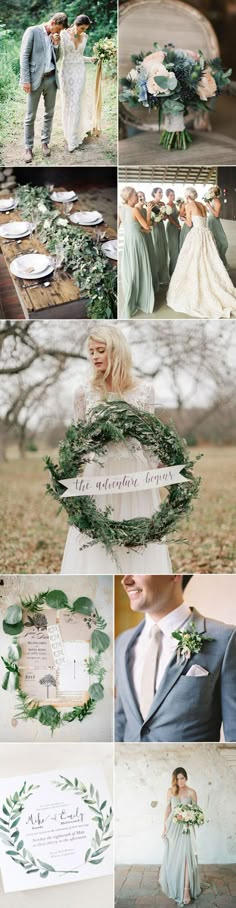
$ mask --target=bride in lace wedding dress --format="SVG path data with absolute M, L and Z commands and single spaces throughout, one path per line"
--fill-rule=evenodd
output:
M 230 318 L 231 314 L 236 316 L 236 291 L 220 257 L 213 236 L 207 225 L 206 210 L 203 204 L 195 201 L 196 193 L 193 186 L 186 189 L 186 224 L 191 228 L 180 251 L 177 263 L 171 279 L 167 295 L 167 305 L 174 310 L 198 318 Z
M 86 32 L 91 23 L 89 17 L 85 15 L 81 15 L 76 18 L 72 27 L 61 32 L 61 42 L 62 64 L 60 77 L 62 94 L 62 119 L 64 135 L 68 144 L 68 150 L 72 152 L 81 145 L 86 135 L 91 129 L 91 119 L 88 109 L 88 102 L 85 91 L 86 75 L 85 63 L 93 63 L 95 58 L 84 56 L 87 39 Z
M 75 395 L 74 420 L 85 420 L 91 409 L 102 400 L 110 401 L 119 398 L 149 412 L 154 412 L 154 398 L 152 385 L 145 380 L 138 380 L 133 376 L 130 350 L 122 332 L 115 326 L 99 326 L 90 333 L 88 344 L 89 354 L 92 365 L 92 377 L 89 383 L 79 386 Z M 89 544 L 89 537 L 81 532 L 75 527 L 71 526 L 68 533 L 61 570 L 62 574 L 116 573 L 118 560 L 120 573 L 139 572 L 152 573 L 154 565 L 159 574 L 172 574 L 171 564 L 167 545 L 163 543 L 151 543 L 142 550 L 133 550 L 119 546 L 115 547 L 114 556 L 106 551 L 100 543 Z M 92 455 L 84 470 L 84 476 L 91 477 L 103 472 L 109 475 L 140 471 L 150 468 L 150 456 L 138 439 L 128 439 L 126 445 L 122 442 L 110 443 L 106 455 L 97 462 Z M 143 516 L 150 516 L 161 506 L 159 490 L 148 490 L 133 493 L 111 494 L 101 495 L 95 499 L 98 507 L 103 510 L 109 504 L 113 509 L 113 518 L 120 521 Z

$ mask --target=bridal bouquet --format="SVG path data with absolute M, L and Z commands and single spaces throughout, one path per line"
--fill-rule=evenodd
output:
M 199 827 L 204 824 L 205 820 L 203 810 L 196 804 L 184 804 L 180 803 L 177 807 L 174 808 L 173 815 L 173 823 L 182 825 L 182 833 L 187 834 L 190 832 L 190 827 L 195 826 Z
M 197 52 L 175 48 L 171 43 L 162 47 L 156 41 L 154 45 L 155 51 L 145 55 L 141 52 L 132 56 L 133 67 L 125 78 L 121 80 L 123 87 L 121 99 L 132 106 L 141 104 L 150 110 L 155 109 L 159 111 L 159 127 L 165 117 L 165 127 L 162 132 L 161 143 L 166 149 L 185 149 L 192 140 L 184 124 L 184 116 L 190 108 L 194 110 L 209 110 L 212 99 L 219 95 L 230 80 L 231 69 L 224 73 L 219 57 L 208 61 L 201 51 Z
M 113 64 L 116 59 L 117 51 L 116 46 L 114 42 L 111 38 L 106 37 L 105 39 L 101 39 L 94 45 L 93 50 L 93 54 L 95 58 L 96 63 L 102 62 L 101 63 Z

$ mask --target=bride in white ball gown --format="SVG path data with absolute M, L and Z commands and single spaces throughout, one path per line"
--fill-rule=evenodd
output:
M 228 318 L 232 315 L 236 317 L 236 290 L 221 259 L 213 236 L 207 225 L 207 214 L 205 204 L 196 201 L 197 191 L 191 186 L 186 188 L 186 225 L 192 228 L 189 232 L 180 251 L 174 272 L 171 279 L 167 295 L 167 305 L 175 311 L 184 313 L 195 318 Z
M 111 401 L 118 398 L 149 412 L 153 412 L 155 408 L 153 386 L 149 381 L 137 379 L 132 370 L 130 348 L 123 334 L 117 326 L 95 326 L 88 338 L 88 350 L 92 368 L 92 374 L 89 382 L 81 383 L 75 394 L 74 421 L 85 420 L 93 408 L 101 401 Z M 131 550 L 123 546 L 115 546 L 114 556 L 107 552 L 101 543 L 90 544 L 88 535 L 83 534 L 75 527 L 71 526 L 68 533 L 61 570 L 62 574 L 116 573 L 118 561 L 121 573 L 137 572 L 141 569 L 147 573 L 152 572 L 154 563 L 159 574 L 172 574 L 171 564 L 167 544 L 163 543 L 150 543 L 142 550 Z M 109 443 L 107 453 L 97 462 L 92 455 L 84 470 L 84 476 L 91 477 L 101 472 L 111 475 L 145 470 L 150 468 L 150 459 L 146 450 L 139 439 L 127 439 L 130 444 L 121 442 Z M 158 488 L 134 493 L 112 494 L 99 495 L 95 500 L 99 509 L 104 510 L 109 504 L 113 510 L 112 518 L 119 521 L 152 516 L 153 512 L 159 509 L 161 503 Z
M 87 15 L 80 14 L 75 20 L 73 25 L 68 30 L 64 30 L 61 34 L 61 44 L 62 64 L 60 77 L 62 94 L 62 119 L 64 135 L 68 144 L 68 151 L 72 152 L 81 145 L 85 137 L 92 128 L 91 117 L 88 106 L 88 101 L 85 88 L 86 84 L 86 70 L 85 63 L 95 63 L 95 58 L 91 56 L 87 58 L 84 54 L 87 41 L 87 31 L 91 25 L 91 21 Z

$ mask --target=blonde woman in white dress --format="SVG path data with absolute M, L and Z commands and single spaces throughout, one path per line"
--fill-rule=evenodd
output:
M 232 315 L 236 316 L 236 290 L 220 257 L 213 236 L 207 225 L 206 208 L 204 204 L 197 201 L 195 187 L 186 187 L 186 225 L 192 228 L 186 237 L 178 258 L 174 272 L 171 279 L 167 295 L 167 305 L 175 311 L 184 313 L 195 318 L 228 318 Z
M 147 380 L 138 380 L 133 373 L 130 349 L 122 332 L 115 326 L 97 326 L 91 332 L 88 339 L 88 351 L 92 369 L 90 381 L 81 382 L 75 394 L 74 421 L 85 420 L 92 409 L 101 401 L 111 401 L 118 398 L 139 408 L 152 413 L 155 408 L 153 386 Z M 151 573 L 154 565 L 159 574 L 172 574 L 171 564 L 167 545 L 163 543 L 151 543 L 141 550 L 132 550 L 122 546 L 116 546 L 113 554 L 108 553 L 101 543 L 90 544 L 87 536 L 71 525 L 68 533 L 61 570 L 62 574 L 112 573 L 117 571 L 117 561 L 121 573 L 137 572 Z M 150 457 L 141 440 L 131 438 L 124 443 L 109 443 L 106 455 L 99 457 L 99 464 L 92 455 L 82 475 L 92 477 L 100 473 L 111 476 L 116 474 L 140 471 L 150 468 Z M 159 490 L 148 490 L 135 493 L 110 494 L 95 496 L 99 509 L 104 510 L 109 504 L 113 510 L 112 518 L 119 521 L 150 516 L 161 506 Z
M 85 57 L 85 51 L 87 40 L 87 31 L 92 23 L 87 15 L 79 15 L 75 20 L 71 28 L 63 31 L 61 38 L 61 45 L 62 63 L 60 79 L 61 83 L 62 103 L 62 122 L 64 135 L 68 145 L 69 152 L 72 152 L 81 145 L 85 137 L 92 128 L 91 115 L 89 111 L 88 99 L 86 95 L 86 63 L 95 63 L 95 57 Z

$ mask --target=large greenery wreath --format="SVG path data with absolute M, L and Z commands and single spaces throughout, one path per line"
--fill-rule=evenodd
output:
M 103 254 L 101 242 L 88 234 L 81 227 L 72 225 L 66 216 L 57 209 L 53 204 L 50 197 L 50 191 L 44 187 L 34 187 L 29 184 L 17 187 L 17 197 L 20 209 L 24 218 L 30 220 L 37 214 L 38 221 L 37 232 L 41 241 L 45 243 L 48 253 L 55 253 L 58 243 L 63 245 L 64 270 L 69 273 L 84 295 L 88 297 L 87 312 L 89 318 L 102 319 L 112 319 L 116 317 L 117 290 L 117 272 L 113 265 Z
M 90 543 L 100 542 L 110 554 L 116 546 L 124 546 L 130 549 L 146 546 L 152 542 L 160 542 L 165 534 L 174 529 L 181 518 L 191 510 L 192 499 L 197 497 L 200 479 L 193 476 L 192 469 L 194 463 L 191 459 L 185 440 L 180 438 L 173 424 L 165 425 L 154 415 L 142 410 L 119 399 L 97 405 L 89 414 L 86 423 L 79 421 L 69 427 L 59 449 L 59 462 L 55 465 L 50 457 L 46 457 L 46 465 L 51 475 L 51 483 L 47 485 L 47 490 L 66 510 L 69 522 L 89 537 Z M 104 511 L 98 509 L 94 496 L 60 498 L 64 490 L 61 484 L 64 479 L 76 477 L 81 473 L 93 453 L 97 462 L 106 452 L 108 443 L 121 442 L 125 444 L 132 438 L 140 440 L 150 455 L 166 466 L 184 464 L 183 474 L 189 481 L 185 484 L 169 485 L 167 497 L 151 517 L 138 517 L 120 522 L 112 518 L 112 506 L 107 506 Z
M 105 633 L 106 623 L 104 618 L 100 616 L 91 599 L 87 597 L 80 597 L 70 605 L 66 594 L 60 590 L 52 590 L 41 592 L 32 599 L 21 600 L 19 605 L 13 605 L 8 607 L 3 623 L 3 631 L 12 636 L 13 640 L 8 649 L 7 657 L 1 657 L 6 669 L 6 673 L 2 685 L 4 691 L 10 687 L 16 690 L 19 704 L 19 710 L 15 717 L 21 719 L 37 719 L 42 725 L 50 727 L 52 732 L 57 728 L 76 719 L 81 722 L 85 717 L 93 712 L 97 702 L 104 698 L 104 689 L 103 682 L 106 671 L 102 665 L 102 653 L 109 647 L 110 637 Z M 41 705 L 30 698 L 22 689 L 19 662 L 22 652 L 18 638 L 26 625 L 42 630 L 47 628 L 47 618 L 43 610 L 43 603 L 54 609 L 67 609 L 74 614 L 80 614 L 87 625 L 92 631 L 90 642 L 90 646 L 93 653 L 87 661 L 86 667 L 91 679 L 89 690 L 89 698 L 83 706 L 75 706 L 69 711 L 61 711 L 52 705 Z M 55 680 L 52 675 L 47 675 L 42 680 L 46 686 L 55 685 Z
M 41 860 L 27 849 L 22 837 L 19 826 L 22 814 L 28 800 L 39 786 L 32 784 L 27 786 L 26 780 L 20 790 L 8 796 L 2 807 L 2 816 L 0 816 L 0 838 L 7 847 L 6 853 L 14 863 L 23 868 L 27 875 L 36 873 L 45 880 L 51 873 L 79 873 L 79 868 L 67 871 L 61 870 L 57 871 L 52 865 Z M 77 778 L 70 780 L 60 774 L 58 780 L 53 783 L 63 791 L 69 791 L 79 796 L 92 812 L 96 828 L 89 847 L 86 852 L 83 863 L 98 864 L 102 862 L 105 856 L 104 852 L 109 848 L 112 835 L 110 830 L 113 813 L 111 807 L 107 806 L 107 801 L 101 799 L 98 790 L 94 790 L 93 783 L 88 787 Z

